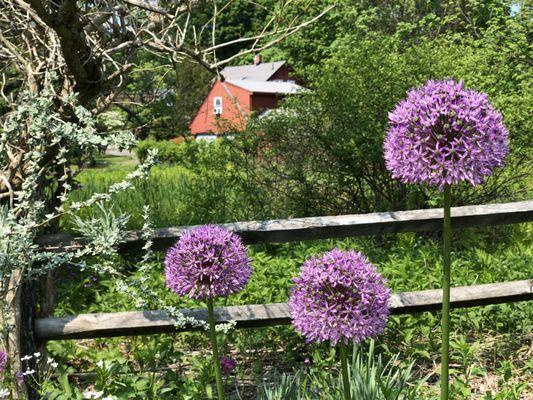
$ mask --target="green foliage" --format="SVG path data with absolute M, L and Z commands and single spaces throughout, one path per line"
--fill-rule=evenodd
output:
M 353 399 L 368 400 L 384 400 L 417 399 L 418 386 L 411 385 L 413 362 L 406 367 L 401 367 L 397 354 L 385 362 L 380 354 L 376 354 L 374 341 L 370 341 L 368 347 L 354 346 L 351 363 L 349 367 L 350 385 L 350 392 Z M 259 395 L 259 400 L 334 400 L 342 398 L 342 380 L 338 373 L 332 371 L 314 367 L 308 371 L 304 370 L 297 371 L 294 375 L 283 375 L 270 385 L 264 385 Z
M 244 185 L 241 174 L 226 156 L 227 147 L 220 143 L 211 144 L 198 141 L 178 145 L 171 142 L 157 142 L 148 141 L 141 142 L 137 151 L 141 159 L 145 157 L 146 152 L 153 147 L 159 150 L 164 160 L 170 162 L 178 162 L 154 167 L 146 180 L 137 182 L 135 191 L 115 194 L 113 203 L 115 210 L 129 215 L 128 228 L 142 228 L 142 208 L 148 204 L 154 213 L 154 223 L 157 227 L 198 224 L 209 222 L 224 222 L 257 218 L 257 206 L 252 201 L 259 189 L 249 193 Z M 80 188 L 74 191 L 70 197 L 72 202 L 81 201 L 91 197 L 93 193 L 104 191 L 129 173 L 134 167 L 131 161 L 112 157 L 97 160 L 104 168 L 97 168 L 80 173 L 77 178 Z M 76 214 L 85 219 L 90 217 L 91 210 L 85 209 Z M 65 218 L 62 222 L 64 228 L 72 230 L 72 224 Z
M 223 158 L 225 154 L 220 154 L 222 147 L 219 142 L 211 143 L 203 141 L 188 140 L 179 144 L 172 141 L 143 140 L 138 142 L 135 149 L 137 156 L 141 162 L 145 159 L 150 149 L 157 149 L 159 160 L 164 163 L 177 164 L 190 169 L 201 168 L 205 165 L 201 163 L 202 158 L 210 158 L 212 157 Z
M 496 107 L 503 113 L 511 138 L 511 151 L 506 168 L 497 171 L 485 184 L 473 189 L 464 184 L 454 195 L 454 205 L 530 198 L 533 188 L 528 177 L 532 174 L 531 125 L 526 122 L 527 116 L 532 114 L 531 70 L 526 65 L 527 56 L 516 49 L 528 47 L 526 31 L 529 23 L 521 17 L 489 23 L 482 36 L 474 40 L 465 35 L 441 36 L 435 39 L 418 38 L 407 46 L 394 37 L 375 33 L 345 35 L 336 39 L 330 58 L 308 74 L 313 86 L 309 92 L 286 99 L 282 108 L 252 122 L 243 137 L 241 146 L 234 146 L 238 152 L 251 147 L 261 158 L 255 162 L 249 162 L 250 157 L 241 158 L 237 163 L 258 186 L 266 187 L 280 195 L 278 206 L 279 214 L 304 216 L 417 208 L 435 204 L 435 192 L 420 186 L 405 186 L 392 179 L 384 166 L 382 146 L 387 127 L 387 114 L 411 87 L 420 85 L 429 79 L 442 79 L 448 77 L 464 81 L 467 87 L 487 92 Z
M 165 163 L 178 165 L 192 172 L 206 172 L 211 169 L 220 168 L 228 168 L 231 162 L 229 149 L 232 141 L 221 139 L 216 141 L 211 142 L 200 140 L 188 140 L 179 144 L 172 141 L 161 141 L 151 140 L 139 141 L 136 146 L 136 155 L 142 163 L 151 149 L 156 149 L 158 153 L 158 157 L 161 162 Z
M 216 28 L 214 40 L 216 44 L 220 44 L 251 36 L 257 35 L 263 27 L 268 17 L 275 12 L 275 8 L 281 3 L 277 0 L 260 0 L 252 2 L 244 0 L 236 0 L 229 2 L 222 0 L 216 0 L 212 2 L 205 2 L 201 13 L 197 13 L 191 23 L 199 30 L 203 29 L 207 26 L 211 30 L 211 20 L 215 5 L 219 12 L 216 19 Z M 217 59 L 222 60 L 249 48 L 249 43 L 245 41 L 239 41 L 230 45 L 219 48 L 216 52 Z M 209 35 L 205 35 L 203 45 L 206 47 L 213 45 L 213 38 Z M 278 19 L 281 20 L 282 16 Z
M 334 247 L 362 250 L 387 278 L 393 291 L 430 289 L 440 287 L 441 252 L 439 240 L 413 234 L 401 234 L 393 236 L 254 246 L 250 249 L 254 273 L 245 290 L 226 299 L 217 299 L 217 306 L 287 301 L 291 278 L 297 275 L 300 266 L 307 257 L 321 253 Z M 451 360 L 454 367 L 452 374 L 457 384 L 454 389 L 456 398 L 466 400 L 482 380 L 497 376 L 499 390 L 493 390 L 493 399 L 500 389 L 503 393 L 526 393 L 529 387 L 523 382 L 533 371 L 525 362 L 529 344 L 524 340 L 532 329 L 533 313 L 532 303 L 523 302 L 452 311 L 452 324 L 457 333 L 453 335 Z M 169 398 L 180 390 L 192 399 L 205 400 L 205 386 L 214 384 L 209 362 L 207 334 L 202 332 L 129 339 L 103 339 L 89 347 L 76 346 L 73 342 L 49 343 L 51 354 L 79 371 L 96 368 L 96 362 L 105 359 L 113 362 L 118 350 L 128 361 L 121 364 L 124 373 L 113 377 L 126 386 L 139 377 L 139 372 L 153 366 L 190 364 L 189 373 L 175 372 L 161 376 L 164 388 L 175 388 L 168 392 Z M 532 226 L 526 224 L 517 226 L 467 230 L 456 232 L 452 269 L 452 285 L 477 284 L 529 278 L 529 267 L 533 258 Z M 225 351 L 231 351 L 239 365 L 234 379 L 247 382 L 250 376 L 260 380 L 266 377 L 268 383 L 274 383 L 268 372 L 278 364 L 283 372 L 301 368 L 305 358 L 311 359 L 318 381 L 326 385 L 332 367 L 337 362 L 326 346 L 308 345 L 287 326 L 263 329 L 230 331 L 223 339 Z M 423 313 L 410 315 L 393 316 L 379 345 L 384 364 L 398 352 L 402 371 L 415 361 L 413 376 L 417 382 L 432 371 L 433 362 L 440 352 L 439 326 L 440 320 L 438 313 Z M 55 314 L 59 316 L 88 312 L 109 312 L 136 309 L 135 301 L 117 290 L 111 277 L 102 276 L 96 283 L 90 277 L 90 272 L 64 269 L 60 274 L 57 290 L 62 294 Z M 138 279 L 141 273 L 146 279 L 146 285 L 166 304 L 178 307 L 205 307 L 205 304 L 177 297 L 165 287 L 163 269 L 163 254 L 141 272 L 137 272 L 138 266 L 133 259 L 125 260 L 124 270 L 133 279 Z M 434 378 L 420 388 L 420 398 L 436 399 Z M 159 303 L 149 300 L 144 309 L 157 308 Z M 238 384 L 240 393 L 248 393 L 250 389 Z M 229 379 L 226 387 L 230 390 L 233 385 Z
M 336 0 L 336 7 L 320 20 L 306 29 L 291 36 L 276 48 L 267 50 L 267 53 L 277 54 L 282 58 L 286 58 L 301 71 L 307 74 L 320 68 L 323 61 L 336 54 L 336 43 L 338 39 L 355 38 L 352 42 L 352 48 L 356 48 L 360 40 L 364 40 L 377 34 L 393 38 L 407 48 L 424 38 L 432 39 L 445 35 L 452 37 L 456 35 L 479 38 L 491 24 L 509 20 L 511 4 L 517 2 L 494 0 L 470 0 L 458 2 L 453 0 L 435 1 L 413 1 L 409 0 L 387 1 L 368 0 L 356 2 L 349 0 Z M 334 3 L 330 0 L 313 1 L 312 7 L 316 9 Z M 528 13 L 527 8 L 524 4 L 520 9 L 519 16 Z
M 144 160 L 146 157 L 149 149 L 153 148 L 157 149 L 158 153 L 158 158 L 161 162 L 165 162 L 172 163 L 179 162 L 183 159 L 185 146 L 182 146 L 174 142 L 166 140 L 162 141 L 150 140 L 138 141 L 135 148 L 135 153 L 140 161 Z

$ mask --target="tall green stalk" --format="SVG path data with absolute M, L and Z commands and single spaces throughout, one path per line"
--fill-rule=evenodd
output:
M 449 185 L 445 185 L 443 195 L 444 215 L 443 238 L 443 278 L 442 282 L 443 292 L 442 315 L 442 345 L 441 368 L 441 400 L 448 400 L 449 396 L 449 344 L 450 322 L 450 277 L 452 229 L 451 224 L 451 189 Z
M 213 356 L 213 360 L 215 368 L 215 375 L 217 387 L 218 397 L 219 400 L 224 400 L 225 398 L 220 365 L 220 361 L 215 326 L 213 298 L 207 299 L 208 317 L 210 339 L 212 347 Z
M 343 384 L 344 400 L 351 400 L 350 388 L 350 384 L 348 372 L 347 359 L 347 352 L 345 344 L 342 339 L 339 343 L 340 354 L 341 368 Z

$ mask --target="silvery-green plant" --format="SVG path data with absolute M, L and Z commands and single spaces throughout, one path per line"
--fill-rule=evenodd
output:
M 102 202 L 98 202 L 95 209 L 92 210 L 92 214 L 89 218 L 83 219 L 76 215 L 72 220 L 74 230 L 90 240 L 86 249 L 91 248 L 89 251 L 97 253 L 102 260 L 106 260 L 113 261 L 118 255 L 115 248 L 117 244 L 123 241 L 125 228 L 130 216 L 121 213 L 117 215 L 114 211 L 112 206 L 107 208 Z M 112 265 L 108 265 L 105 269 L 109 271 L 113 271 Z
M 146 177 L 150 168 L 156 161 L 157 152 L 151 152 L 145 162 L 122 181 L 111 186 L 107 192 L 95 194 L 87 200 L 67 205 L 69 194 L 73 189 L 75 176 L 79 167 L 73 162 L 82 155 L 89 156 L 112 145 L 118 148 L 131 148 L 136 141 L 130 132 L 103 133 L 98 131 L 95 120 L 90 112 L 77 104 L 76 96 L 71 95 L 60 98 L 55 93 L 52 86 L 57 83 L 52 73 L 48 75 L 47 84 L 38 96 L 22 92 L 18 107 L 2 116 L 3 123 L 0 132 L 0 242 L 0 278 L 2 347 L 12 354 L 21 353 L 19 340 L 21 327 L 15 317 L 23 283 L 45 274 L 57 267 L 69 263 L 84 267 L 86 256 L 106 254 L 120 239 L 120 234 L 109 238 L 116 242 L 93 241 L 87 246 L 62 253 L 38 245 L 35 240 L 40 233 L 54 229 L 59 218 L 68 213 L 111 200 L 113 193 L 133 189 L 135 181 Z M 21 369 L 20 361 L 16 368 Z

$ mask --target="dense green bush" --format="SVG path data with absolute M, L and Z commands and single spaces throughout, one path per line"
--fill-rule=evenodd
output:
M 178 144 L 169 140 L 157 141 L 159 140 L 148 139 L 150 140 L 139 141 L 135 148 L 135 152 L 140 161 L 143 162 L 146 158 L 148 154 L 148 150 L 154 148 L 158 150 L 158 157 L 161 162 L 174 163 L 179 163 L 183 161 L 186 156 L 185 153 L 189 146 Z
M 148 149 L 157 149 L 158 153 L 158 158 L 160 162 L 178 165 L 196 171 L 207 169 L 214 167 L 223 167 L 226 163 L 230 162 L 228 150 L 228 140 L 221 139 L 211 142 L 200 140 L 187 139 L 182 143 L 178 143 L 168 140 L 160 141 L 151 139 L 149 140 L 139 141 L 136 146 L 135 151 L 137 156 L 141 162 L 145 160 L 148 154 Z

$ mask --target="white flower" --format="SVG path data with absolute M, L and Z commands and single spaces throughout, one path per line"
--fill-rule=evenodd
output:
M 103 368 L 104 364 L 105 363 L 101 360 L 102 361 L 98 361 L 96 364 L 99 368 Z
M 58 363 L 57 362 L 53 362 L 52 364 L 51 362 L 51 367 L 55 369 L 56 368 L 58 367 Z
M 31 359 L 34 357 L 31 355 L 27 355 L 23 357 L 22 356 L 21 361 L 26 361 Z
M 103 391 L 88 391 L 83 393 L 84 399 L 100 399 L 101 397 L 104 393 Z
M 54 359 L 49 357 L 47 359 L 47 364 L 52 364 L 54 361 Z
M 33 375 L 35 372 L 35 370 L 31 369 L 31 370 L 29 369 L 25 371 L 25 373 L 24 371 L 22 375 L 24 376 L 29 375 Z
M 103 400 L 118 400 L 118 397 L 113 395 L 109 395 L 111 396 L 107 396 L 102 399 Z
M 41 357 L 41 353 L 39 352 L 35 352 L 37 353 L 32 354 L 37 358 Z

